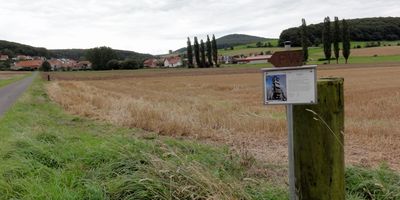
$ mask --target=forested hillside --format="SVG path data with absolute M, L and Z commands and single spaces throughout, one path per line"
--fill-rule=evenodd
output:
M 10 57 L 14 57 L 19 54 L 24 55 L 35 56 L 39 56 L 48 57 L 49 55 L 49 53 L 47 49 L 46 48 L 42 48 L 34 47 L 27 45 L 1 40 L 0 41 L 0 53 L 3 54 L 7 55 Z
M 48 50 L 45 48 L 40 48 L 27 45 L 8 41 L 0 40 L 0 53 L 7 55 L 10 57 L 14 57 L 19 54 L 23 55 L 36 56 L 41 56 L 49 58 L 66 58 L 70 59 L 79 60 L 85 59 L 86 49 L 68 49 L 52 50 Z M 146 59 L 154 56 L 147 54 L 143 54 L 132 51 L 120 50 L 115 50 L 116 53 L 119 59 L 123 60 L 126 59 L 133 59 L 141 62 Z
M 262 37 L 254 36 L 242 34 L 230 34 L 217 39 L 216 38 L 218 50 L 219 49 L 221 49 L 231 47 L 238 45 L 243 45 L 253 43 L 262 42 L 269 39 Z M 176 50 L 176 52 L 181 53 L 187 52 L 186 51 L 186 47 Z M 192 41 L 193 43 L 193 38 Z
M 396 40 L 400 40 L 400 17 L 379 17 L 375 18 L 369 18 L 353 19 L 345 20 L 348 22 L 350 29 L 350 39 L 353 41 L 379 41 L 386 40 L 391 41 Z M 299 27 L 294 27 L 283 31 L 280 36 L 279 42 L 281 45 L 283 41 L 292 41 L 294 46 L 300 46 L 300 31 Z M 317 45 L 321 43 L 321 40 L 323 24 L 322 22 L 318 24 L 312 24 L 306 27 L 309 34 L 309 40 L 313 45 Z
M 57 50 L 49 50 L 50 53 L 52 57 L 59 58 L 68 58 L 77 60 L 84 59 L 87 49 L 59 49 Z M 127 59 L 133 59 L 141 62 L 146 59 L 149 58 L 153 57 L 152 55 L 148 54 L 143 54 L 132 51 L 118 50 L 114 50 L 119 58 L 120 59 L 122 60 Z

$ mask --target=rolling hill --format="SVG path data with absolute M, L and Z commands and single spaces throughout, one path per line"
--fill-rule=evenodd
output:
M 32 56 L 38 56 L 49 57 L 49 53 L 47 49 L 45 48 L 39 47 L 35 47 L 23 44 L 13 42 L 2 40 L 0 40 L 0 53 L 7 55 L 10 57 L 14 57 L 16 55 L 20 54 Z
M 8 55 L 10 57 L 14 57 L 19 54 L 33 56 L 41 56 L 49 58 L 53 57 L 56 58 L 65 58 L 78 60 L 83 59 L 86 53 L 87 49 L 67 49 L 49 50 L 45 48 L 41 47 L 35 47 L 10 41 L 0 40 L 0 53 Z M 152 56 L 154 55 L 138 53 L 133 51 L 121 50 L 115 50 L 120 59 L 126 59 L 128 58 L 142 61 L 148 58 L 154 57 Z
M 216 39 L 218 48 L 221 49 L 233 46 L 239 45 L 243 45 L 252 43 L 261 42 L 269 39 L 267 38 L 261 37 L 248 35 L 242 34 L 230 34 Z M 182 48 L 181 48 L 175 51 L 177 53 L 182 53 L 186 51 L 186 47 Z
M 54 50 L 49 50 L 49 52 L 52 57 L 59 58 L 66 58 L 78 60 L 83 59 L 85 56 L 87 49 L 58 49 Z M 138 53 L 133 51 L 121 50 L 116 50 L 114 49 L 118 56 L 120 60 L 128 59 L 132 59 L 140 61 L 146 60 L 145 59 L 153 57 L 153 55 L 147 54 Z

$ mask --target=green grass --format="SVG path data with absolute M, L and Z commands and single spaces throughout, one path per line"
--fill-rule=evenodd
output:
M 251 169 L 257 165 L 252 158 L 245 159 L 231 152 L 226 148 L 219 148 L 188 141 L 184 141 L 170 138 L 163 138 L 151 133 L 145 133 L 141 130 L 122 128 L 65 114 L 58 106 L 50 102 L 43 88 L 44 82 L 37 79 L 32 86 L 0 122 L 0 199 L 207 199 L 211 198 L 220 199 L 288 199 L 286 187 L 273 185 L 265 175 L 252 172 Z
M 395 62 L 400 62 L 400 55 L 394 55 L 390 56 L 379 56 L 375 57 L 371 56 L 350 56 L 348 63 L 358 64 L 369 63 L 376 63 Z M 315 59 L 314 59 L 310 61 L 306 64 L 316 64 L 321 65 L 325 63 L 327 63 L 327 61 L 318 61 Z M 343 64 L 345 63 L 345 59 L 342 57 L 340 57 L 339 60 L 339 64 Z M 331 64 L 337 63 L 336 62 L 336 60 L 331 60 Z
M 243 55 L 247 56 L 251 53 L 255 53 L 259 54 L 260 52 L 273 51 L 278 51 L 284 49 L 280 47 L 276 47 L 278 46 L 278 39 L 270 39 L 272 40 L 267 40 L 262 43 L 266 43 L 269 42 L 275 47 L 264 47 L 256 48 L 256 43 L 252 43 L 244 45 L 240 45 L 234 46 L 234 48 L 233 50 L 227 49 L 219 49 L 218 52 L 220 55 L 229 56 L 239 55 L 243 54 Z M 252 46 L 252 48 L 249 48 L 249 46 Z
M 0 88 L 12 83 L 18 81 L 31 75 L 31 73 L 27 74 L 19 75 L 16 75 L 10 78 L 6 79 L 0 79 Z
M 0 121 L 0 199 L 169 199 L 270 199 L 275 200 L 288 199 L 287 186 L 272 182 L 267 171 L 278 171 L 285 167 L 258 163 L 252 156 L 237 155 L 224 147 L 215 147 L 194 142 L 162 137 L 141 130 L 124 128 L 65 114 L 60 107 L 49 101 L 44 89 L 44 81 L 36 79 L 33 85 Z M 351 167 L 346 170 L 347 199 L 400 199 L 400 175 L 383 166 L 375 170 Z
M 233 50 L 225 50 L 223 49 L 219 50 L 219 54 L 232 56 L 237 55 L 242 55 L 249 56 L 250 52 L 251 54 L 269 51 L 273 52 L 276 51 L 280 51 L 285 50 L 280 47 L 276 47 L 268 48 L 270 47 L 260 48 L 248 48 L 248 46 L 254 46 L 257 44 L 253 43 L 254 44 L 241 45 L 235 46 Z M 400 62 L 400 55 L 395 55 L 393 56 L 379 56 L 375 57 L 369 56 L 350 56 L 349 63 L 373 63 L 396 62 Z M 324 57 L 322 45 L 318 47 L 309 47 L 309 56 L 310 60 L 309 64 L 323 64 L 327 61 L 319 61 L 317 60 Z M 352 51 L 354 46 L 360 45 L 363 48 L 365 48 L 367 41 L 358 41 L 354 42 L 351 42 Z M 381 46 L 387 45 L 396 46 L 400 41 L 381 41 Z M 274 46 L 277 44 L 277 40 L 271 40 Z M 340 57 L 340 63 L 344 63 L 344 59 Z M 294 47 L 293 50 L 301 48 L 298 47 Z M 229 66 L 234 66 L 233 64 Z M 333 50 L 332 53 L 333 56 Z
M 400 175 L 394 172 L 389 169 L 384 165 L 383 165 L 377 169 L 372 170 L 354 167 L 347 168 L 346 173 L 346 183 L 347 199 L 360 200 L 366 199 L 387 200 L 391 200 L 400 199 Z

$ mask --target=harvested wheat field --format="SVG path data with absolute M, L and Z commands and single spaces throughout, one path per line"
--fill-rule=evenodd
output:
M 375 47 L 356 49 L 352 49 L 352 53 L 350 53 L 354 56 L 372 56 L 376 55 L 381 56 L 400 55 L 400 46 L 388 46 L 384 47 Z
M 5 71 L 0 71 L 0 80 L 10 79 L 13 78 L 17 76 L 28 74 L 30 72 L 21 72 Z
M 220 69 L 213 75 L 213 69 L 208 69 L 208 73 L 195 74 L 199 71 L 182 70 L 184 73 L 150 73 L 142 76 L 128 75 L 136 72 L 127 72 L 121 77 L 109 72 L 112 79 L 103 75 L 99 78 L 92 78 L 86 81 L 81 77 L 75 81 L 71 73 L 52 74 L 60 80 L 49 83 L 47 89 L 50 97 L 71 113 L 124 126 L 135 127 L 165 135 L 195 139 L 218 144 L 227 144 L 236 150 L 249 152 L 258 159 L 273 164 L 281 165 L 287 163 L 287 143 L 285 115 L 283 106 L 274 106 L 266 107 L 262 105 L 262 93 L 261 74 L 255 71 L 236 69 L 235 73 L 220 73 Z M 363 67 L 346 68 L 342 66 L 319 70 L 319 76 L 337 76 L 345 78 L 345 110 L 346 116 L 345 143 L 346 163 L 351 165 L 376 166 L 385 161 L 392 169 L 400 170 L 400 129 L 397 123 L 400 121 L 400 78 L 400 66 L 387 65 L 377 67 L 361 68 Z

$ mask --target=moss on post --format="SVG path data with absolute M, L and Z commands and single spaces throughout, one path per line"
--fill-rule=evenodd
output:
M 299 199 L 310 200 L 340 200 L 345 198 L 344 167 L 344 140 L 343 136 L 344 126 L 344 115 L 343 78 L 327 78 L 318 80 L 318 105 L 295 105 L 293 112 L 295 173 L 296 179 L 296 188 Z

